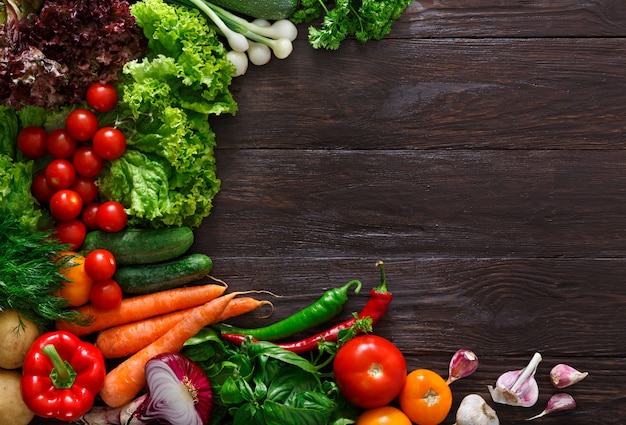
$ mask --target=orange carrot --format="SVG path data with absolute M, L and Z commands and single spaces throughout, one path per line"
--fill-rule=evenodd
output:
M 164 334 L 184 317 L 200 306 L 187 309 L 109 328 L 99 333 L 96 340 L 96 344 L 105 358 L 117 358 L 129 356 L 138 351 Z M 248 297 L 234 298 L 227 306 L 217 321 L 222 321 L 250 312 L 263 305 L 272 303 L 268 301 L 263 301 Z
M 121 304 L 116 308 L 109 310 L 100 310 L 89 304 L 80 307 L 75 309 L 85 317 L 90 317 L 94 320 L 86 326 L 67 321 L 57 321 L 56 326 L 57 330 L 65 330 L 73 333 L 78 336 L 84 336 L 100 330 L 127 323 L 200 305 L 218 297 L 225 292 L 227 286 L 215 284 L 208 284 L 200 286 L 193 286 L 176 288 L 143 295 L 136 296 L 123 299 Z
M 100 393 L 102 400 L 110 407 L 120 407 L 133 400 L 145 385 L 145 365 L 150 359 L 159 354 L 179 352 L 182 348 L 185 341 L 196 334 L 203 328 L 216 322 L 230 301 L 240 293 L 234 292 L 219 297 L 205 304 L 201 308 L 195 309 L 176 324 L 162 336 L 125 360 L 107 374 L 103 387 Z

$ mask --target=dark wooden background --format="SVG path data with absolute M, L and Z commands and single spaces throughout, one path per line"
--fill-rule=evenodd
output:
M 446 424 L 453 424 L 456 407 L 465 394 L 479 393 L 496 409 L 502 424 L 520 424 L 541 411 L 554 391 L 547 377 L 553 365 L 563 361 L 591 374 L 568 390 L 578 402 L 576 410 L 536 420 L 544 424 L 621 424 L 626 407 L 626 26 L 625 0 L 429 0 L 413 3 L 384 40 L 363 44 L 347 39 L 337 52 L 317 51 L 308 45 L 304 25 L 291 58 L 251 69 L 232 84 L 239 106 L 238 116 L 212 120 L 219 146 L 216 155 L 222 186 L 212 214 L 198 231 L 194 250 L 212 256 L 215 276 L 226 281 L 232 290 L 265 289 L 280 294 L 272 320 L 283 318 L 316 300 L 324 290 L 358 278 L 366 288 L 351 299 L 339 320 L 360 309 L 379 280 L 376 260 L 385 261 L 390 290 L 396 295 L 388 313 L 374 331 L 392 340 L 406 355 L 410 369 L 428 367 L 446 376 L 449 359 L 458 348 L 474 349 L 481 362 L 475 374 L 452 384 L 455 403 Z M 539 403 L 528 409 L 493 404 L 487 390 L 502 372 L 523 368 L 536 350 L 545 357 L 536 374 L 541 393 Z M 253 315 L 238 324 L 259 323 Z

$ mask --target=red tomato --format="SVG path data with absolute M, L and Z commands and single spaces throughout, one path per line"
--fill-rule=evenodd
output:
M 74 181 L 76 174 L 74 167 L 68 160 L 59 158 L 51 161 L 47 166 L 45 170 L 45 174 L 48 185 L 55 190 L 66 189 L 70 187 Z
M 90 85 L 86 93 L 86 99 L 89 106 L 99 112 L 107 112 L 111 110 L 116 106 L 118 98 L 114 85 L 97 82 L 91 85 Z
M 85 258 L 85 269 L 88 275 L 95 281 L 101 281 L 111 279 L 115 273 L 116 269 L 116 261 L 114 255 L 109 251 L 105 249 L 95 249 L 87 254 Z
M 56 225 L 56 236 L 62 244 L 71 244 L 69 250 L 76 250 L 83 244 L 86 234 L 86 225 L 80 220 L 75 219 L 61 222 Z
M 84 207 L 81 214 L 81 218 L 86 227 L 93 230 L 98 229 L 96 218 L 97 212 L 99 208 L 100 204 L 99 202 L 92 202 Z
M 86 109 L 79 108 L 70 112 L 66 118 L 65 126 L 70 136 L 76 140 L 82 142 L 90 140 L 94 135 L 98 129 L 98 119 L 94 113 Z
M 400 408 L 412 421 L 418 425 L 437 425 L 444 421 L 450 411 L 452 404 L 452 393 L 445 379 L 435 372 L 427 369 L 419 369 L 411 372 L 407 375 L 404 385 L 399 395 Z
M 123 293 L 118 283 L 112 279 L 107 279 L 109 280 L 98 281 L 94 283 L 90 293 L 90 301 L 96 308 L 104 310 L 112 309 L 118 307 L 122 301 Z
M 17 142 L 18 147 L 24 155 L 30 158 L 39 158 L 43 156 L 47 153 L 46 146 L 46 141 L 47 133 L 42 127 L 34 126 L 29 126 L 24 128 L 18 133 Z
M 113 160 L 122 156 L 126 148 L 126 139 L 123 133 L 118 129 L 111 127 L 103 127 L 98 130 L 93 137 L 92 144 L 94 149 L 99 156 L 107 160 Z
M 384 406 L 367 410 L 360 415 L 356 421 L 356 425 L 412 425 L 412 423 L 408 417 L 398 408 L 391 406 Z
M 123 205 L 115 201 L 106 201 L 98 209 L 96 216 L 96 221 L 98 228 L 108 232 L 117 232 L 123 229 L 126 225 L 128 217 L 124 209 Z
M 340 348 L 333 362 L 333 369 L 338 387 L 347 400 L 357 406 L 364 408 L 372 408 L 379 407 L 389 404 L 398 394 L 403 386 L 406 375 L 406 360 L 398 348 L 388 340 L 379 336 L 366 334 L 358 336 L 350 340 Z
M 33 195 L 39 202 L 44 203 L 48 203 L 56 190 L 51 187 L 48 183 L 44 170 L 34 176 L 31 186 L 31 191 Z
M 62 158 L 66 159 L 71 157 L 76 149 L 78 142 L 70 136 L 66 129 L 56 129 L 49 133 L 46 138 L 46 148 L 53 158 Z
M 99 189 L 95 182 L 95 177 L 86 177 L 81 175 L 77 175 L 73 183 L 70 187 L 70 189 L 78 193 L 81 198 L 84 206 L 94 201 L 98 195 Z
M 75 219 L 80 215 L 82 208 L 82 201 L 79 194 L 72 190 L 66 189 L 55 192 L 52 196 L 49 205 L 50 211 L 53 218 L 58 221 L 66 221 Z
M 104 159 L 98 156 L 92 146 L 81 146 L 77 148 L 72 157 L 72 162 L 78 174 L 88 177 L 95 177 L 101 172 L 104 167 L 105 163 Z

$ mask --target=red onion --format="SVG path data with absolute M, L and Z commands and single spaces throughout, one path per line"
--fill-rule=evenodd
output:
M 137 416 L 140 420 L 148 423 L 169 424 L 204 425 L 208 424 L 213 404 L 212 389 L 209 381 L 202 369 L 183 355 L 176 353 L 157 355 L 146 364 L 146 380 L 148 392 L 148 396 L 137 412 Z
M 208 425 L 213 405 L 213 395 L 210 383 L 202 369 L 195 363 L 183 355 L 176 353 L 156 355 L 146 365 L 146 379 L 147 393 L 139 397 L 128 405 L 118 409 L 105 408 L 93 410 L 81 418 L 82 424 L 95 425 Z

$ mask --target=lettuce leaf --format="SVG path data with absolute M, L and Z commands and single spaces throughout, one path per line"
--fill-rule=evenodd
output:
M 209 124 L 209 116 L 227 113 L 235 114 L 237 105 L 229 89 L 234 69 L 226 57 L 226 50 L 217 35 L 197 10 L 165 3 L 161 0 L 146 0 L 133 4 L 131 11 L 149 42 L 146 57 L 128 62 L 123 69 L 122 80 L 121 115 L 115 117 L 116 124 L 127 136 L 127 152 L 120 158 L 114 161 L 99 182 L 101 195 L 120 201 L 127 209 L 130 224 L 139 227 L 156 227 L 182 225 L 197 227 L 212 209 L 212 201 L 220 187 L 214 155 L 215 135 Z
M 19 129 L 19 121 L 18 116 L 14 110 L 7 106 L 0 106 L 0 217 L 13 216 L 18 217 L 20 224 L 29 231 L 34 231 L 37 227 L 42 214 L 41 210 L 36 207 L 36 202 L 30 191 L 32 180 L 33 160 L 20 161 L 19 154 L 16 145 L 16 140 Z

